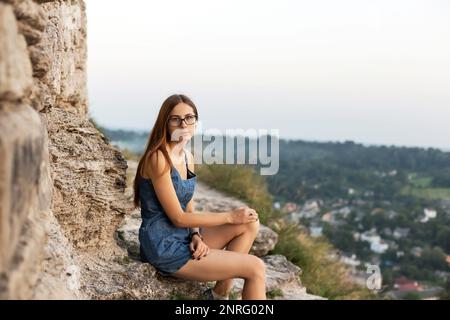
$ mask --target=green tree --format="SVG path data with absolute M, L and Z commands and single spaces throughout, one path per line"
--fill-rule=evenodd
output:
M 446 252 L 450 252 L 450 227 L 444 226 L 445 227 L 440 228 L 437 234 L 437 242 L 439 246 L 443 248 Z
M 441 300 L 450 300 L 450 279 L 447 278 L 444 288 L 445 289 L 441 292 L 440 297 Z
M 416 292 L 409 292 L 405 294 L 403 298 L 405 300 L 421 300 L 421 299 L 420 295 Z

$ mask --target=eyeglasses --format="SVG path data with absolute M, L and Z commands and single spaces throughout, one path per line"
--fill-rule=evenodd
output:
M 183 120 L 186 124 L 187 125 L 191 125 L 195 124 L 197 120 L 197 116 L 195 115 L 188 115 L 184 118 L 181 118 L 177 116 L 170 117 L 168 120 L 169 124 L 172 126 L 180 126 Z

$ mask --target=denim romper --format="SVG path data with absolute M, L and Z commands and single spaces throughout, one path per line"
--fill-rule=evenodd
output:
M 189 240 L 190 228 L 180 228 L 175 226 L 166 214 L 156 195 L 154 188 L 150 179 L 139 177 L 140 189 L 140 196 L 142 222 L 139 230 L 140 252 L 142 260 L 148 262 L 154 266 L 161 275 L 167 276 L 175 272 L 188 262 L 192 258 L 189 246 Z M 183 210 L 186 211 L 186 206 L 193 196 L 197 178 L 196 174 L 189 170 L 186 152 L 185 156 L 187 172 L 187 179 L 185 180 L 181 177 L 177 169 L 173 165 L 171 168 L 171 176 L 177 197 Z

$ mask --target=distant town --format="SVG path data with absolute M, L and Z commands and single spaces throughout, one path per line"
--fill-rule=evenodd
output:
M 411 228 L 395 226 L 395 222 L 390 226 L 388 221 L 394 221 L 400 215 L 393 208 L 391 201 L 383 201 L 383 207 L 375 207 L 372 201 L 356 197 L 350 199 L 337 199 L 333 201 L 328 201 L 319 198 L 308 200 L 301 204 L 293 202 L 274 202 L 274 208 L 285 213 L 285 221 L 302 225 L 312 237 L 328 237 L 337 248 L 336 254 L 340 260 L 350 268 L 352 280 L 364 286 L 369 275 L 366 271 L 369 265 L 376 265 L 394 271 L 401 271 L 402 265 L 399 261 L 406 256 L 420 259 L 426 250 L 425 245 L 408 245 L 407 239 L 411 234 Z M 384 279 L 383 295 L 397 299 L 401 299 L 416 296 L 421 299 L 430 299 L 438 297 L 444 288 L 429 281 L 419 281 L 402 275 L 392 278 Z M 440 215 L 450 218 L 450 200 L 441 200 L 435 208 L 424 207 L 421 214 L 412 221 L 419 229 L 421 224 L 426 224 L 434 220 Z M 447 266 L 446 270 L 433 270 L 434 277 L 444 282 L 449 279 L 450 273 Z M 369 228 L 366 219 L 368 215 L 377 221 L 377 216 L 382 215 L 386 223 L 379 227 L 375 225 Z M 356 243 L 347 247 L 344 240 L 339 239 L 343 235 L 337 235 L 333 230 L 340 229 L 342 234 L 348 237 L 348 241 Z M 450 255 L 445 254 L 445 263 L 450 266 Z M 354 189 L 348 188 L 348 195 L 352 197 L 355 193 Z M 372 191 L 364 191 L 363 196 L 368 197 L 372 196 Z M 387 173 L 389 175 L 395 175 L 395 170 Z

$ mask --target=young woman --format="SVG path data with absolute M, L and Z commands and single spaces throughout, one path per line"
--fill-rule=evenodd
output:
M 252 209 L 246 206 L 227 212 L 215 213 L 194 211 L 193 196 L 197 177 L 194 171 L 193 155 L 184 147 L 194 134 L 198 118 L 197 108 L 186 95 L 176 94 L 167 98 L 162 105 L 148 141 L 146 149 L 139 163 L 134 184 L 134 205 L 141 208 L 142 223 L 139 232 L 142 259 L 150 263 L 163 275 L 204 282 L 209 281 L 217 281 L 215 287 L 207 292 L 210 299 L 227 299 L 232 288 L 233 278 L 243 278 L 245 282 L 241 299 L 266 299 L 265 290 L 265 265 L 261 259 L 248 253 L 259 230 L 258 214 Z

